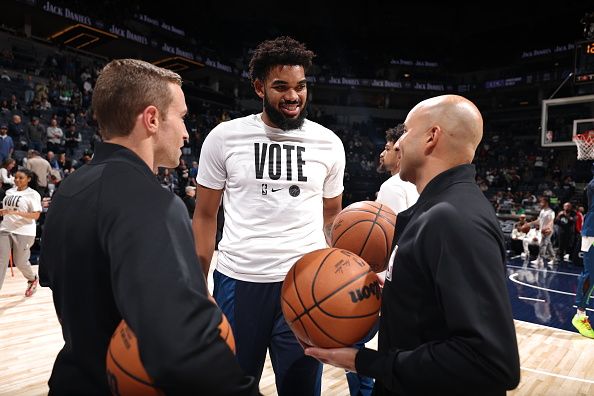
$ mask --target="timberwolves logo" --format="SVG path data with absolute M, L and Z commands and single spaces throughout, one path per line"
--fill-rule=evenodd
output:
M 289 189 L 289 193 L 292 197 L 296 197 L 300 195 L 300 188 L 296 185 L 292 185 Z

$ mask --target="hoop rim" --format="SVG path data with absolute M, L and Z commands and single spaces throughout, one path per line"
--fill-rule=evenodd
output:
M 590 130 L 579 134 L 577 134 L 572 137 L 572 140 L 577 142 L 578 141 L 588 141 L 586 142 L 594 141 L 594 130 Z

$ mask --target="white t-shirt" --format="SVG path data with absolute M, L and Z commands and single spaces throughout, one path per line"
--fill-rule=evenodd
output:
M 376 200 L 378 202 L 386 205 L 392 209 L 396 214 L 407 209 L 417 202 L 419 195 L 415 185 L 409 182 L 403 181 L 398 174 L 392 176 L 381 185 Z
M 555 215 L 554 211 L 550 208 L 544 208 L 540 211 L 538 219 L 541 231 L 545 229 L 545 228 L 549 228 L 552 230 L 554 222 Z
M 9 174 L 8 170 L 6 168 L 2 167 L 1 169 L 0 167 L 0 184 L 4 183 L 6 184 L 10 184 L 14 186 L 14 176 L 10 175 Z
M 377 195 L 376 202 L 387 205 L 391 209 L 397 214 L 407 209 L 416 203 L 419 197 L 419 194 L 414 184 L 402 180 L 398 174 L 392 176 L 381 185 Z M 388 264 L 388 270 L 391 274 L 393 261 L 393 257 L 390 257 Z M 377 274 L 380 278 L 385 279 L 386 275 L 386 270 Z M 394 250 L 392 254 L 396 251 Z
M 219 244 L 217 270 L 226 275 L 240 280 L 254 282 L 282 282 L 291 266 L 304 254 L 327 246 L 323 231 L 323 198 L 334 198 L 343 192 L 343 181 L 345 162 L 344 148 L 340 139 L 330 130 L 307 119 L 300 130 L 285 131 L 265 125 L 261 118 L 261 113 L 221 123 L 210 132 L 203 143 L 196 181 L 202 186 L 213 189 L 224 190 L 223 199 L 225 219 L 223 237 Z
M 3 200 L 3 209 L 15 210 L 22 212 L 41 212 L 42 210 L 40 193 L 28 187 L 24 190 L 20 191 L 15 187 L 6 191 L 6 195 Z M 36 236 L 36 221 L 32 219 L 28 219 L 18 215 L 5 215 L 0 225 L 0 231 L 6 231 L 14 234 L 32 236 Z

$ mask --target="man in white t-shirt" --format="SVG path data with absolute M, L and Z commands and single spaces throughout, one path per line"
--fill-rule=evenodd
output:
M 416 203 L 419 195 L 414 184 L 402 180 L 399 175 L 400 169 L 400 152 L 398 141 L 404 133 L 405 129 L 403 124 L 399 124 L 394 128 L 389 128 L 386 132 L 386 143 L 383 150 L 380 155 L 379 161 L 378 172 L 388 171 L 392 176 L 381 185 L 377 195 L 376 202 L 387 205 L 391 209 L 397 214 L 402 211 L 407 209 Z M 349 372 L 347 376 L 351 395 L 359 395 L 364 396 L 371 395 L 374 383 L 373 379 Z M 373 330 L 368 336 L 356 345 L 361 347 L 375 336 L 376 330 Z M 378 273 L 382 283 L 384 282 L 386 271 Z M 392 263 L 391 258 L 389 263 Z
M 345 157 L 342 141 L 329 129 L 306 119 L 307 83 L 305 75 L 314 55 L 302 44 L 288 37 L 281 37 L 261 43 L 256 49 L 250 63 L 250 74 L 255 91 L 263 102 L 263 112 L 221 123 L 210 132 L 203 144 L 197 178 L 197 203 L 193 219 L 197 253 L 206 276 L 208 272 L 215 245 L 217 211 L 222 197 L 225 219 L 214 275 L 214 297 L 232 325 L 237 347 L 237 357 L 242 367 L 248 374 L 260 379 L 268 346 L 274 370 L 278 394 L 320 395 L 321 365 L 314 359 L 304 356 L 302 348 L 285 321 L 280 308 L 280 292 L 283 280 L 291 266 L 306 253 L 326 247 L 333 219 L 341 211 Z
M 380 164 L 379 168 L 388 171 L 392 176 L 381 185 L 377 197 L 376 201 L 387 205 L 397 214 L 413 205 L 417 200 L 419 195 L 414 184 L 402 180 L 399 175 L 400 167 L 400 159 L 398 141 L 404 132 L 404 128 L 403 124 L 399 124 L 396 128 L 391 128 L 386 131 L 386 143 L 384 149 L 380 155 Z
M 538 224 L 540 228 L 542 236 L 540 243 L 538 256 L 536 262 L 537 267 L 541 268 L 545 265 L 544 260 L 547 256 L 549 261 L 546 265 L 550 268 L 554 266 L 555 252 L 553 248 L 551 239 L 553 230 L 555 215 L 554 211 L 550 207 L 550 202 L 549 197 L 544 196 L 539 199 L 541 210 L 537 219 L 528 224 L 533 225 Z

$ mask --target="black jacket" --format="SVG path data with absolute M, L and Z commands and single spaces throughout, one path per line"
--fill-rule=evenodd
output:
M 43 232 L 40 271 L 41 284 L 52 289 L 55 308 L 62 327 L 65 345 L 58 355 L 49 382 L 51 395 L 92 395 L 109 393 L 105 371 L 106 353 L 110 338 L 120 320 L 124 318 L 137 337 L 144 366 L 157 385 L 168 394 L 257 394 L 257 382 L 243 374 L 232 352 L 219 336 L 220 310 L 207 299 L 207 287 L 195 252 L 192 231 L 186 208 L 178 197 L 162 188 L 151 170 L 135 153 L 119 145 L 98 143 L 93 160 L 64 180 L 54 196 L 47 215 Z
M 430 181 L 414 206 L 398 215 L 395 240 L 397 248 L 390 279 L 385 282 L 381 312 L 378 351 L 363 349 L 356 356 L 356 366 L 358 373 L 376 378 L 375 395 L 419 395 L 434 394 L 505 395 L 506 390 L 517 387 L 520 374 L 517 343 L 505 277 L 505 258 L 504 239 L 493 209 L 476 184 L 474 165 L 462 165 L 443 172 Z

